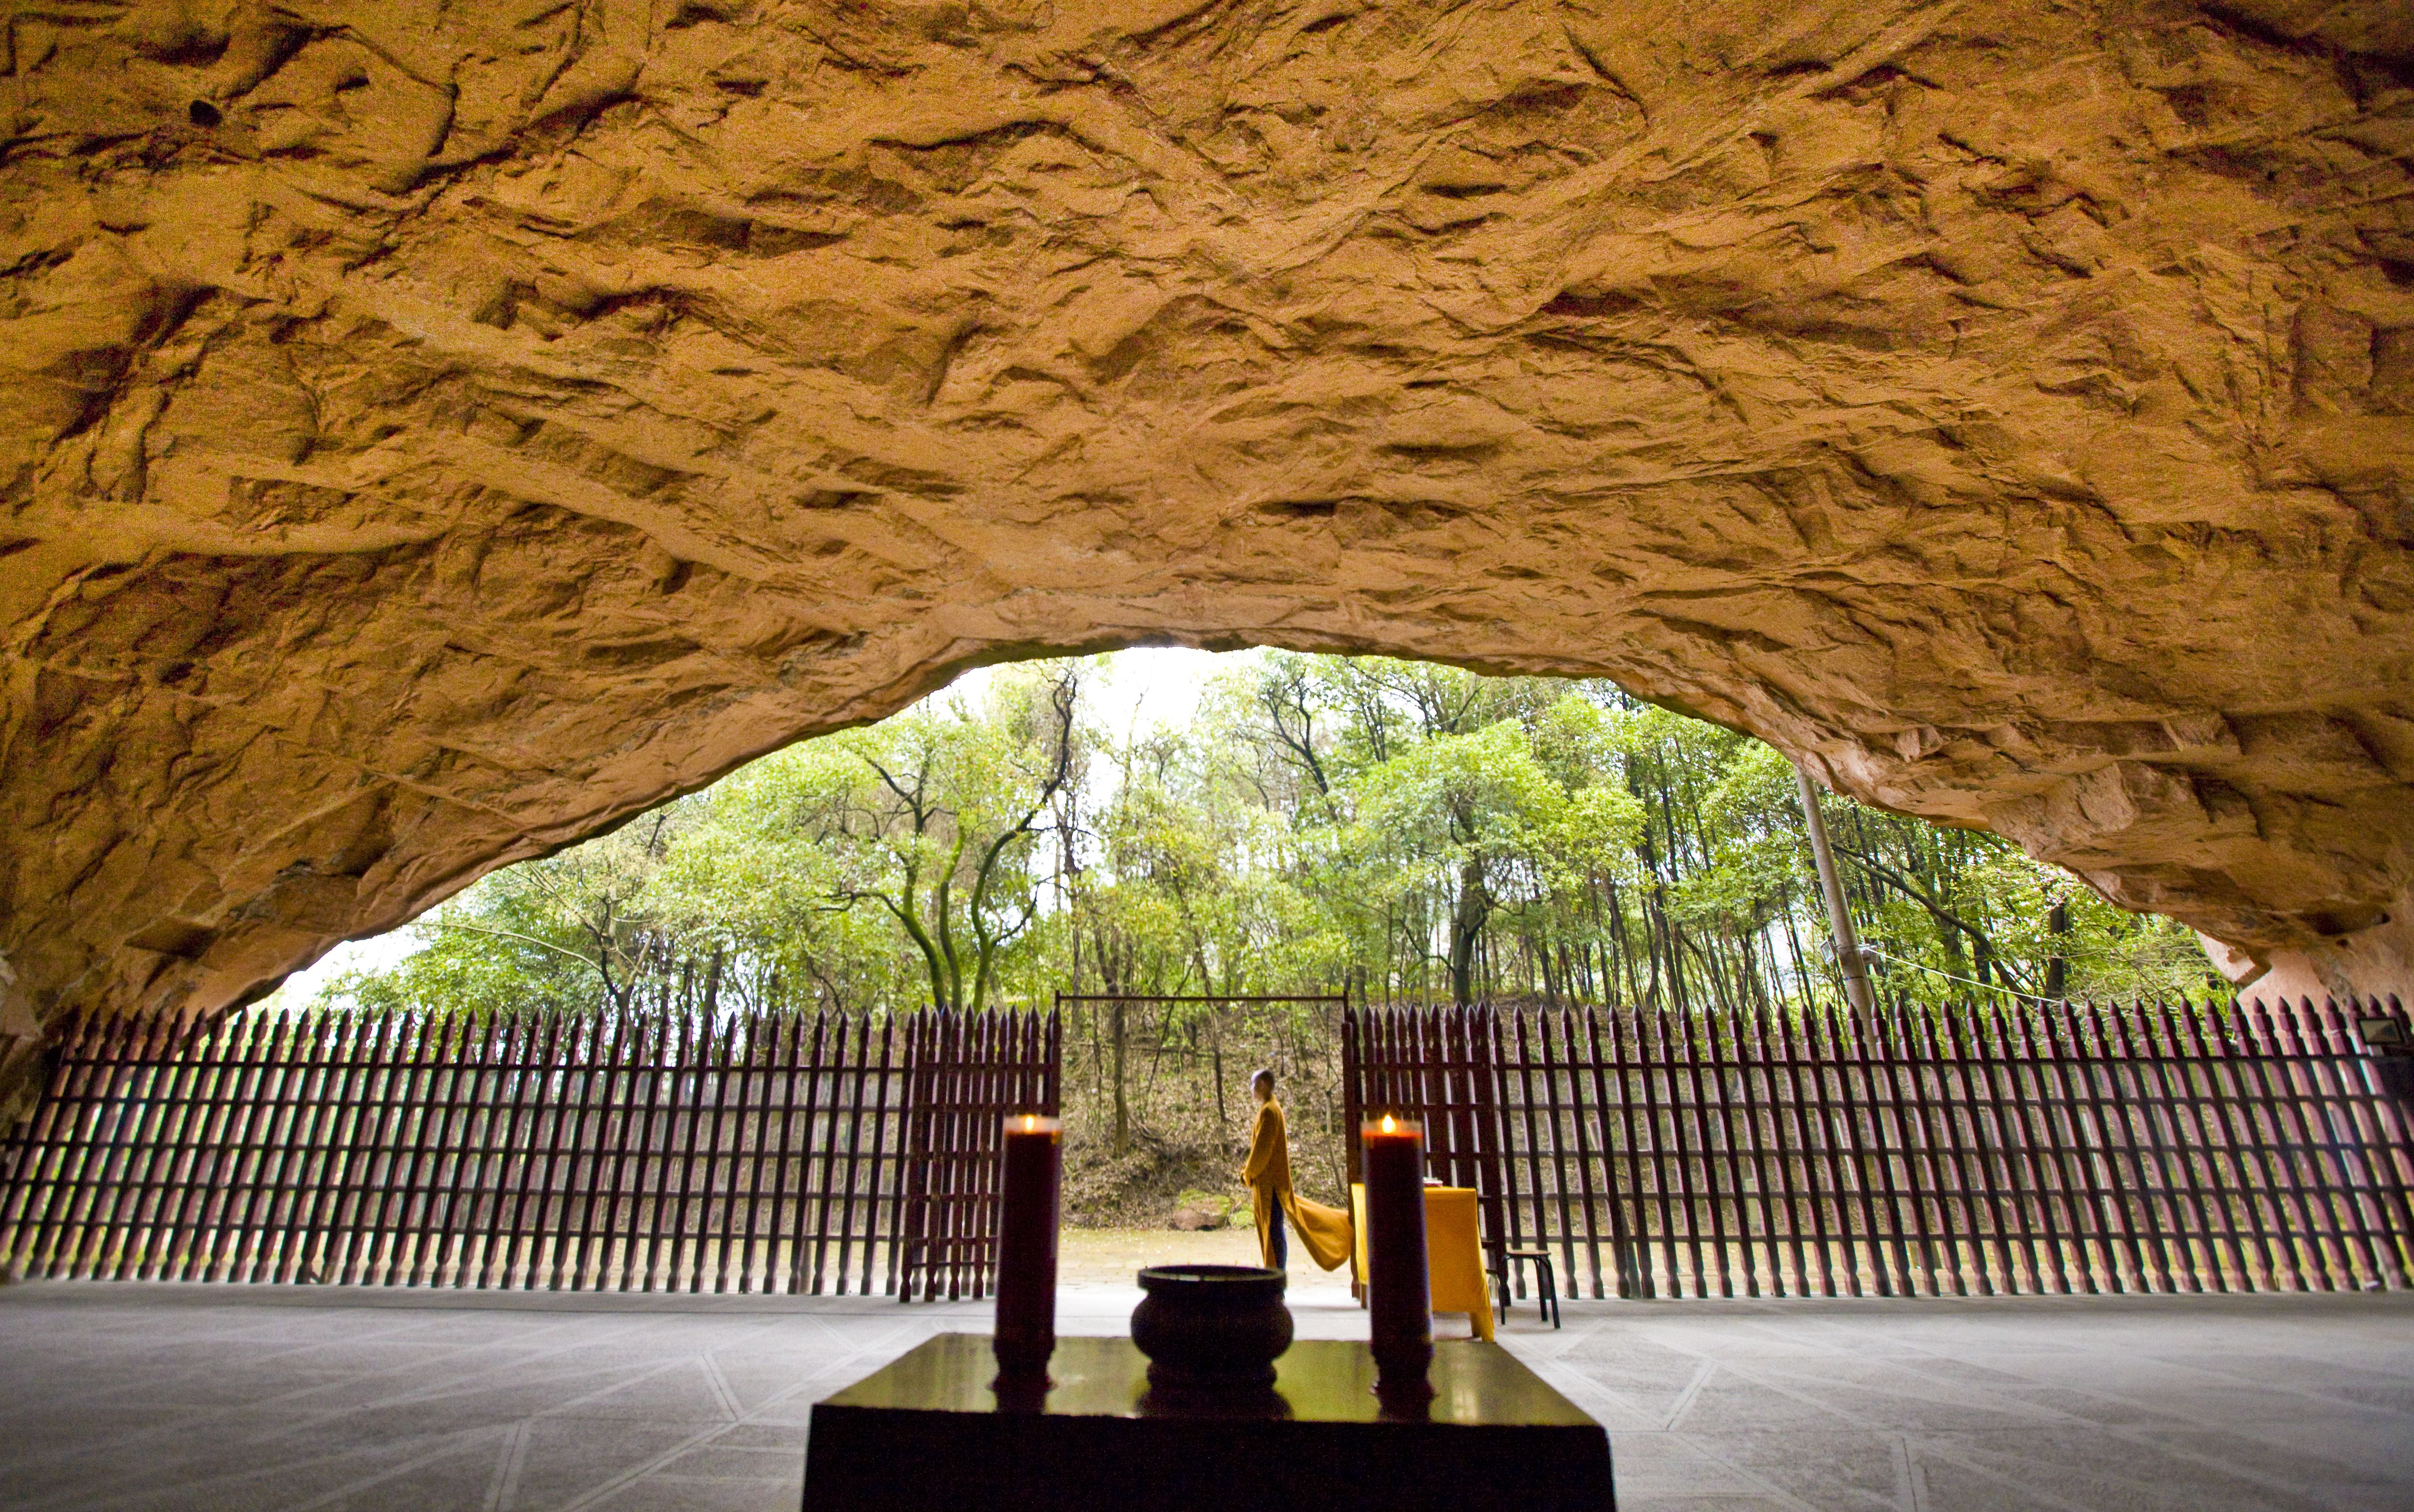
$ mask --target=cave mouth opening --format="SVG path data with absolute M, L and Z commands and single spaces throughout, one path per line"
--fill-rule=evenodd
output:
M 708 989 L 752 1008 L 973 1009 L 1066 991 L 1347 991 L 1362 1002 L 1806 1003 L 1851 991 L 1841 966 L 1857 961 L 1886 995 L 1900 1000 L 2201 997 L 2223 985 L 2192 932 L 2106 903 L 2077 879 L 1993 837 L 1825 797 L 1855 949 L 1840 959 L 1792 763 L 1753 737 L 1632 695 L 1610 679 L 1483 674 L 1434 660 L 1148 645 L 977 665 L 882 721 L 777 746 L 694 791 L 489 876 L 404 930 L 335 951 L 277 994 L 290 1006 L 348 981 L 390 1006 L 464 980 L 499 940 L 544 934 L 547 952 L 528 967 L 590 971 L 589 1000 L 625 1002 Z M 1155 945 L 1102 943 L 1095 912 L 1132 907 L 1188 921 Z M 1315 924 L 1225 910 L 1210 928 L 1194 897 L 1289 897 Z M 966 841 L 943 891 L 925 849 L 937 835 Z M 399 939 L 436 952 L 406 969 Z M 834 911 L 857 917 L 804 943 Z M 559 982 L 523 996 L 569 1002 Z M 397 971 L 423 983 L 361 980 Z

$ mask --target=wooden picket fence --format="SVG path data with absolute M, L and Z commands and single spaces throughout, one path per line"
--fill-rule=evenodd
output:
M 35 1276 L 676 1292 L 888 1293 L 906 1298 L 984 1295 L 990 1283 L 995 1174 L 1005 1114 L 1058 1109 L 1062 1040 L 1053 1014 L 722 1016 L 642 1012 L 528 1015 L 246 1014 L 202 1027 L 163 1015 L 71 1022 L 55 1045 L 44 1094 L 0 1175 L 0 1255 Z
M 1053 1010 L 1046 1014 L 915 1015 L 918 1036 L 912 1045 L 904 1159 L 898 1184 L 902 1193 L 902 1297 L 906 1300 L 986 1297 L 993 1281 L 1004 1120 L 1008 1115 L 1037 1112 L 1054 1118 L 1061 1110 L 1061 1016 Z
M 1619 1297 L 1975 1294 L 2404 1288 L 2414 1253 L 2414 1060 L 2374 1053 L 2409 1035 L 2406 1010 L 2388 1003 L 1903 1010 L 1866 1026 L 1840 1016 L 1472 1009 L 1344 1013 L 1347 1115 L 1395 1109 L 1425 1119 L 1435 1175 L 1478 1190 L 1491 1268 L 1506 1276 L 1508 1251 L 1547 1249 L 1570 1289 Z M 0 1154 L 0 1256 L 31 1275 L 437 1286 L 980 1297 L 991 1286 L 999 1125 L 1008 1112 L 1058 1110 L 1062 1032 L 1055 1014 L 716 1016 L 658 1013 L 471 1016 L 248 1014 L 200 1028 L 163 1015 L 71 1023 L 51 1048 L 46 1089 L 22 1138 Z
M 1825 1012 L 1778 1021 L 1749 1011 L 1362 1010 L 1345 1015 L 1344 1078 L 1351 1128 L 1366 1111 L 1396 1111 L 1425 1119 L 1431 1175 L 1479 1190 L 1488 1267 L 1505 1282 L 1510 1250 L 1546 1250 L 1567 1289 L 1624 1297 L 2306 1291 L 2406 1288 L 2414 1260 L 2414 1060 L 2383 1059 L 2375 1046 L 2407 1038 L 2407 1013 L 2394 998 L 2383 1003 L 2050 1005 L 1897 1011 L 1870 1025 Z

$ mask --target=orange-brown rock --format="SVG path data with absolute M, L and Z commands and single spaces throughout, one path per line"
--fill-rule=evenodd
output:
M 10 18 L 0 294 L 0 995 L 28 1008 L 241 1001 L 339 938 L 393 926 L 497 865 L 574 840 L 788 739 L 887 713 L 971 662 L 1143 641 L 1380 651 L 1496 669 L 1595 674 L 1766 736 L 1863 799 L 2010 836 L 2130 906 L 2168 912 L 2262 958 L 2366 930 L 2414 882 L 2414 12 L 2398 0 L 2128 3 L 1229 4 L 282 0 L 62 0 Z

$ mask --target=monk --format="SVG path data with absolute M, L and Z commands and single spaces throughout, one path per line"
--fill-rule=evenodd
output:
M 1334 1270 L 1349 1259 L 1354 1246 L 1350 1220 L 1347 1212 L 1299 1197 L 1292 1189 L 1285 1115 L 1274 1098 L 1275 1076 L 1272 1069 L 1261 1069 L 1253 1075 L 1251 1086 L 1259 1104 L 1247 1161 L 1241 1174 L 1251 1192 L 1263 1264 L 1270 1269 L 1287 1270 L 1288 1252 L 1285 1219 L 1297 1227 L 1308 1254 L 1322 1269 Z

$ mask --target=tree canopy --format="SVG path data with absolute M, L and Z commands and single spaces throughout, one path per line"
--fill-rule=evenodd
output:
M 1785 1014 L 1842 1000 L 1792 764 L 1760 742 L 1632 699 L 1608 683 L 1479 676 L 1427 664 L 1265 653 L 1230 659 L 1188 720 L 1168 728 L 1113 730 L 1096 697 L 1111 658 L 1002 668 L 872 727 L 797 744 L 599 838 L 497 872 L 412 926 L 422 948 L 388 970 L 337 977 L 324 994 L 369 1007 L 447 1014 L 536 1008 L 726 1013 L 1045 1005 L 1055 992 L 1203 997 L 1340 993 L 1379 1004 L 1502 1001 Z M 1064 1024 L 1068 1215 L 1077 1223 L 1158 1222 L 1178 1193 L 1201 1201 L 1229 1181 L 1252 1068 L 1279 1070 L 1304 1191 L 1342 1201 L 1340 1069 L 1333 1003 L 1107 1001 L 1075 1001 Z M 2195 937 L 2170 921 L 2130 915 L 1991 835 L 1939 828 L 1829 796 L 1825 816 L 1880 994 L 1890 1001 L 1975 1013 L 2014 997 L 2179 995 L 2219 989 Z
M 1206 994 L 1349 990 L 1378 1003 L 1512 1000 L 1691 1008 L 1717 1001 L 1772 1009 L 1840 997 L 1791 763 L 1756 740 L 1633 700 L 1605 682 L 1480 676 L 1438 665 L 1268 652 L 1233 659 L 1185 726 L 1119 734 L 1102 726 L 1083 694 L 1107 660 L 1023 664 L 867 728 L 793 746 L 600 838 L 499 872 L 413 926 L 425 945 L 390 971 L 340 977 L 328 991 L 365 1004 L 444 1010 L 679 1003 L 751 1009 L 958 1007 L 1040 1001 L 1056 990 Z M 2194 937 L 2168 921 L 2128 914 L 1990 835 L 1935 827 L 1829 796 L 1827 822 L 1883 995 L 1927 1003 L 2032 997 L 2202 994 L 2217 985 Z

